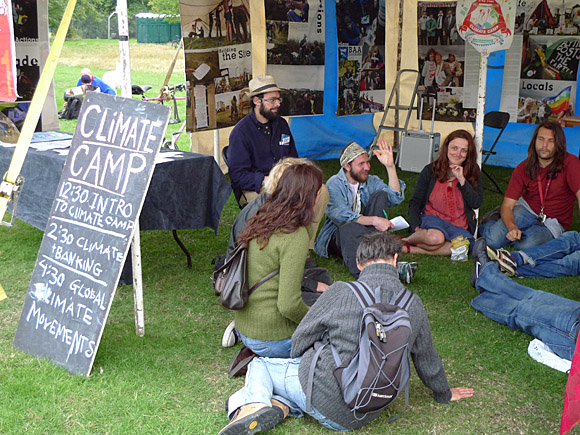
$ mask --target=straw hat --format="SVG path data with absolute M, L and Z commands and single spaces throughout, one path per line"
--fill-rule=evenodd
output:
M 248 95 L 250 98 L 255 96 L 269 92 L 284 91 L 276 85 L 273 76 L 265 75 L 263 76 L 257 76 L 250 80 L 249 85 L 249 91 Z

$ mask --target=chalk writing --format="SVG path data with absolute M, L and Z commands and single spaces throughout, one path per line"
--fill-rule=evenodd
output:
M 85 99 L 67 162 L 63 172 L 46 229 L 14 342 L 15 346 L 31 354 L 48 357 L 75 374 L 89 374 L 132 235 L 154 167 L 154 160 L 168 121 L 168 108 L 132 100 L 91 92 Z

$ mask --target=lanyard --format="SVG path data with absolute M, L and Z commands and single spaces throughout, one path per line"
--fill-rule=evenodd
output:
M 544 206 L 544 197 L 542 189 L 542 184 L 540 179 L 540 175 L 538 174 L 537 178 L 541 205 L 541 209 L 540 214 L 543 214 Z M 546 191 L 546 197 L 547 199 L 548 192 L 552 179 L 548 179 L 548 181 Z

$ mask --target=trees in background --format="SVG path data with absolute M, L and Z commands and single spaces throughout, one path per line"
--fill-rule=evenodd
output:
M 116 8 L 117 0 L 77 0 L 74 14 L 68 36 L 81 38 L 104 39 L 108 38 L 108 17 Z M 150 3 L 157 5 L 160 9 L 155 11 L 148 0 L 127 0 L 129 32 L 130 38 L 136 38 L 136 20 L 135 15 L 140 12 L 151 12 L 169 14 L 178 13 L 178 0 L 154 0 Z M 55 33 L 67 4 L 68 0 L 49 0 L 49 26 L 52 33 Z M 116 37 L 118 29 L 117 18 L 115 14 L 111 20 L 111 37 Z M 164 6 L 172 9 L 164 10 Z

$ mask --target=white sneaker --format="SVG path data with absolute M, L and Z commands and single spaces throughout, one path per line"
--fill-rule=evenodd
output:
M 222 339 L 222 347 L 223 347 L 227 348 L 232 347 L 240 341 L 240 340 L 235 331 L 235 321 L 232 320 L 225 330 Z

